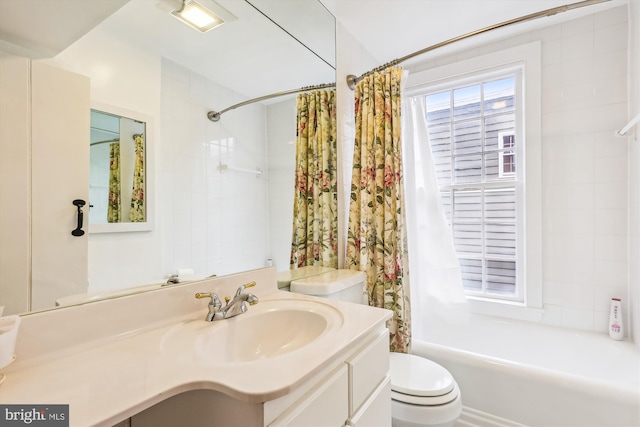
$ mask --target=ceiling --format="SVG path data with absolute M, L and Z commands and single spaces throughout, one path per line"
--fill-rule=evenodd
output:
M 198 33 L 171 16 L 157 5 L 177 0 L 0 0 L 0 49 L 36 58 L 56 55 L 94 27 L 145 49 L 152 49 L 167 58 L 228 87 L 249 98 L 310 85 L 335 81 L 335 31 L 330 11 L 366 50 L 381 64 L 457 36 L 538 11 L 570 3 L 577 0 L 250 0 L 215 0 L 239 19 L 204 34 Z M 439 55 L 498 37 L 590 13 L 598 9 L 620 5 L 628 0 L 612 0 L 602 5 L 591 6 L 487 33 L 433 52 Z M 265 18 L 256 8 L 272 18 L 273 22 Z
M 340 22 L 367 50 L 381 65 L 395 59 L 400 58 L 441 42 L 490 26 L 544 10 L 579 2 L 581 0 L 321 0 Z M 443 55 L 495 39 L 585 15 L 603 9 L 626 4 L 628 0 L 611 0 L 604 3 L 584 7 L 555 15 L 509 26 L 435 50 L 430 55 Z

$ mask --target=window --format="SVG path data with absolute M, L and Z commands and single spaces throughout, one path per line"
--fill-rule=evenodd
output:
M 499 157 L 499 178 L 505 178 L 515 176 L 515 170 L 516 166 L 515 159 L 515 152 L 513 151 L 515 148 L 515 135 L 511 132 L 502 132 L 498 134 L 499 149 L 501 150 Z
M 452 82 L 445 88 L 441 87 L 425 96 L 429 139 L 436 167 L 438 183 L 448 220 L 452 229 L 456 251 L 459 258 L 466 294 L 494 299 L 523 301 L 522 284 L 517 281 L 518 259 L 518 193 L 523 187 L 517 185 L 520 156 L 517 155 L 517 131 L 521 113 L 519 106 L 520 70 L 516 69 L 497 78 L 494 71 L 484 79 L 482 75 L 474 76 L 474 81 Z
M 439 127 L 439 134 L 433 129 L 433 137 L 439 136 L 441 142 L 433 146 L 438 182 L 450 178 L 441 192 L 446 213 L 458 238 L 457 247 L 462 268 L 466 271 L 465 287 L 470 308 L 473 312 L 539 322 L 542 314 L 542 241 L 541 116 L 541 46 L 538 41 L 408 74 L 404 95 L 410 97 L 440 95 L 439 101 L 449 104 L 449 118 L 442 117 L 430 126 Z M 514 106 L 501 97 L 501 81 L 514 78 Z M 461 107 L 473 95 L 478 101 L 454 112 L 454 107 Z M 462 127 L 474 124 L 476 131 L 465 134 Z M 510 121 L 513 114 L 515 126 L 509 127 L 498 119 Z M 461 208 L 452 215 L 452 206 Z

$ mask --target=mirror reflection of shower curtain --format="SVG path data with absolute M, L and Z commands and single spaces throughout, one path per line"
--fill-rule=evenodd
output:
M 135 153 L 135 160 L 133 176 L 133 183 L 131 201 L 131 208 L 129 214 L 129 222 L 145 222 L 145 183 L 144 160 L 144 136 L 139 134 L 134 135 Z
M 110 223 L 119 223 L 121 219 L 121 188 L 120 165 L 120 142 L 115 142 L 110 144 L 110 162 L 109 185 L 108 199 L 107 216 L 107 221 Z
M 292 245 L 290 260 L 290 268 L 306 266 L 338 267 L 337 250 L 337 169 L 335 90 L 318 90 L 298 95 L 297 100 L 296 166 L 295 179 Z

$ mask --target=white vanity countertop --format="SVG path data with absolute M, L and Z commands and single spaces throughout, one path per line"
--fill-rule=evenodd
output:
M 69 404 L 71 426 L 110 426 L 170 397 L 186 391 L 208 389 L 222 392 L 236 399 L 248 402 L 266 402 L 286 395 L 341 354 L 366 334 L 380 327 L 391 315 L 391 311 L 335 301 L 322 300 L 277 290 L 274 269 L 261 269 L 256 271 L 158 291 L 88 305 L 25 316 L 19 333 L 16 361 L 2 371 L 7 377 L 0 387 L 0 402 L 4 404 Z M 202 342 L 192 343 L 185 330 L 214 328 L 245 315 L 223 321 L 205 322 L 206 300 L 194 300 L 194 291 L 219 291 L 220 297 L 252 279 L 258 283 L 257 287 L 249 290 L 260 298 L 260 304 L 275 299 L 299 299 L 320 301 L 338 310 L 342 316 L 342 324 L 310 345 L 289 353 L 255 361 L 231 363 L 213 362 L 195 348 Z M 139 314 L 130 309 L 140 304 L 144 305 Z M 167 304 L 183 305 L 179 310 L 171 310 Z M 146 324 L 140 317 L 150 318 Z

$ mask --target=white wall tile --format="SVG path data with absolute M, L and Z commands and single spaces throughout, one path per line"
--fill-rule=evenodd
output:
M 594 43 L 593 45 L 594 36 L 592 32 L 586 32 L 578 35 L 563 37 L 562 42 L 562 49 L 563 61 L 570 61 L 572 60 L 593 58 L 594 54 Z
M 578 36 L 582 36 L 593 33 L 595 26 L 595 18 L 593 14 L 590 14 L 583 17 L 567 21 L 561 24 L 562 32 L 562 36 L 564 40 L 569 39 Z
M 627 16 L 627 12 L 626 7 L 617 7 L 615 8 L 608 9 L 597 14 L 595 14 L 594 26 L 596 30 L 614 25 L 621 24 L 626 24 L 628 21 Z
M 627 191 L 627 187 L 626 183 L 595 183 L 595 209 L 627 209 L 627 200 L 626 195 Z
M 619 156 L 616 157 L 611 156 L 598 159 L 595 164 L 595 176 L 596 182 L 603 183 L 626 183 L 627 179 L 627 164 L 628 162 L 627 157 Z
M 542 65 L 545 66 L 557 64 L 561 64 L 562 58 L 562 42 L 561 37 L 557 39 L 551 40 L 546 41 L 542 40 Z
M 601 259 L 595 261 L 594 279 L 597 286 L 606 289 L 614 289 L 618 291 L 621 289 L 625 289 L 627 284 L 627 264 L 626 260 L 613 261 L 611 260 L 599 260 Z M 616 296 L 615 294 L 610 297 Z
M 614 234 L 625 235 L 627 232 L 627 209 L 595 209 L 595 222 L 596 226 L 595 231 L 598 234 Z
M 593 60 L 593 56 L 588 56 L 584 57 L 580 57 L 570 60 L 564 60 L 562 63 L 562 76 L 563 88 L 565 91 L 573 85 L 580 84 L 592 84 L 594 77 Z M 590 87 L 587 87 L 584 91 L 586 94 L 591 95 L 592 91 Z
M 585 330 L 593 330 L 595 324 L 594 320 L 596 315 L 592 309 L 584 309 L 572 308 L 564 306 L 562 309 L 562 326 L 566 328 Z
M 593 120 L 593 131 L 615 131 L 623 127 L 628 122 L 627 103 L 625 102 L 621 102 L 613 104 L 596 105 Z
M 617 261 L 627 261 L 627 235 L 596 234 L 595 239 L 596 248 L 595 255 L 596 259 L 600 260 Z
M 627 146 L 614 136 L 615 129 L 622 125 L 626 112 L 627 81 L 625 77 L 626 63 L 626 33 L 620 29 L 626 27 L 626 12 L 622 7 L 562 24 L 562 35 L 556 41 L 561 47 L 550 45 L 542 52 L 550 58 L 543 58 L 543 189 L 544 295 L 545 313 L 543 322 L 550 325 L 605 332 L 610 296 L 627 289 Z
M 627 31 L 628 31 L 626 23 L 620 23 L 622 24 L 601 28 L 595 31 L 594 46 L 594 52 L 596 53 L 614 50 L 627 50 Z
M 560 116 L 562 133 L 566 135 L 571 134 L 576 134 L 589 133 L 594 131 L 594 110 L 593 106 L 566 108 L 561 112 Z
M 625 81 L 619 77 L 614 77 L 610 78 L 606 78 L 594 81 L 594 103 L 597 105 L 602 105 L 620 103 L 625 103 L 627 100 L 627 86 Z
M 595 182 L 595 167 L 596 161 L 592 158 L 573 157 L 566 160 L 566 175 L 567 183 L 572 184 L 591 184 Z
M 594 80 L 598 80 L 617 77 L 626 82 L 627 58 L 627 51 L 623 49 L 619 49 L 617 50 L 610 50 L 596 53 L 594 60 Z

